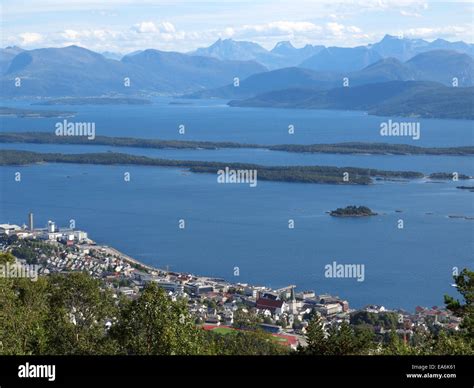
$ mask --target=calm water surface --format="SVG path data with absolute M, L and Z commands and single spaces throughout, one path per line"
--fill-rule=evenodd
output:
M 379 183 L 366 187 L 258 182 L 256 189 L 243 185 L 219 185 L 214 175 L 189 173 L 180 169 L 136 166 L 48 165 L 0 168 L 0 222 L 24 223 L 29 211 L 34 211 L 37 226 L 51 219 L 64 226 L 72 218 L 98 242 L 113 246 L 147 263 L 180 271 L 219 276 L 238 282 L 248 282 L 276 287 L 295 283 L 299 288 L 331 293 L 348 299 L 352 306 L 359 307 L 369 303 L 412 309 L 417 305 L 441 305 L 443 294 L 453 293 L 451 267 L 473 266 L 474 220 L 447 217 L 452 214 L 474 217 L 474 193 L 456 189 L 456 182 L 430 183 L 424 180 Z M 193 101 L 191 105 L 169 105 L 169 99 L 157 99 L 152 106 L 59 106 L 34 108 L 79 111 L 74 121 L 95 121 L 98 135 L 172 139 L 231 141 L 266 144 L 297 143 L 325 143 L 347 141 L 382 141 L 429 146 L 473 145 L 472 122 L 452 120 L 422 120 L 422 137 L 418 142 L 407 139 L 381 139 L 378 133 L 378 124 L 385 119 L 356 112 L 229 108 L 221 101 Z M 114 151 L 174 159 L 237 161 L 273 165 L 327 165 L 368 167 L 392 170 L 413 170 L 428 173 L 438 171 L 456 171 L 474 175 L 473 157 L 391 156 L 295 154 L 256 149 L 192 150 L 160 150 L 95 146 L 1 144 L 1 148 L 68 153 Z M 365 282 L 352 279 L 328 279 L 324 277 L 324 266 L 330 262 L 365 264 Z M 56 119 L 29 119 L 1 118 L 1 131 L 53 131 Z M 331 217 L 325 212 L 348 204 L 367 205 L 381 216 L 359 219 L 340 219 Z M 187 133 L 184 138 L 177 134 L 177 125 L 186 124 Z M 297 132 L 292 137 L 286 133 L 288 124 L 295 125 Z M 15 182 L 13 176 L 18 170 L 23 174 L 21 183 Z M 178 219 L 186 219 L 186 230 L 178 229 Z M 124 172 L 131 172 L 131 181 L 127 183 L 123 180 Z M 288 219 L 295 219 L 295 230 L 288 229 Z M 31 107 L 24 102 L 16 102 L 7 106 Z M 397 229 L 397 220 L 404 219 L 404 230 Z M 233 277 L 234 266 L 240 268 L 240 277 Z

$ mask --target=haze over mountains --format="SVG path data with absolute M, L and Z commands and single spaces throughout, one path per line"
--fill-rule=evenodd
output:
M 77 46 L 69 46 L 64 48 L 48 48 L 23 51 L 14 57 L 8 56 L 12 48 L 3 49 L 1 54 L 3 73 L 0 81 L 2 96 L 13 97 L 27 96 L 42 97 L 73 96 L 94 96 L 106 94 L 173 94 L 213 87 L 227 83 L 235 77 L 245 78 L 253 74 L 266 71 L 265 67 L 255 62 L 237 61 L 222 61 L 207 57 L 195 57 L 180 53 L 159 51 L 150 49 L 131 55 L 126 56 L 119 61 L 107 58 L 100 54 Z M 16 87 L 14 81 L 17 77 L 22 80 L 21 87 Z M 124 87 L 124 78 L 130 78 L 130 87 Z
M 451 42 L 441 39 L 430 42 L 420 39 L 399 38 L 387 34 L 381 41 L 367 46 L 349 47 L 325 47 L 321 45 L 307 45 L 302 48 L 296 48 L 288 41 L 280 42 L 270 51 L 255 43 L 235 41 L 231 39 L 219 40 L 207 48 L 201 48 L 189 54 L 194 55 L 208 56 L 223 60 L 253 60 L 262 64 L 271 70 L 286 67 L 297 66 L 315 70 L 348 72 L 361 69 L 383 58 L 392 57 L 404 62 L 418 54 L 428 51 L 441 49 L 446 50 L 451 50 L 474 56 L 474 45 L 461 42 Z
M 220 39 L 207 48 L 201 48 L 189 54 L 194 55 L 206 56 L 224 60 L 253 60 L 262 64 L 269 69 L 274 69 L 299 65 L 306 59 L 318 53 L 325 48 L 323 46 L 313 46 L 309 44 L 302 48 L 295 48 L 289 41 L 284 41 L 277 43 L 275 47 L 270 51 L 255 43 L 251 42 L 247 42 L 235 41 L 231 39 Z
M 468 54 L 473 57 L 474 53 L 474 45 L 460 41 L 456 42 L 452 42 L 442 39 L 437 39 L 431 42 L 421 39 L 409 39 L 405 38 L 401 39 L 397 37 L 389 35 L 386 35 L 381 41 L 371 45 L 368 45 L 368 47 L 378 52 L 383 57 L 391 57 L 396 58 L 402 61 L 406 61 L 417 54 L 428 51 L 441 49 L 446 50 L 452 50 Z
M 292 88 L 311 88 L 328 89 L 342 86 L 345 78 L 350 86 L 393 81 L 429 81 L 438 82 L 445 85 L 452 85 L 454 76 L 458 81 L 458 86 L 474 86 L 474 61 L 472 57 L 463 53 L 447 50 L 434 50 L 419 54 L 404 63 L 394 58 L 384 58 L 360 70 L 345 73 L 340 71 L 314 71 L 306 68 L 294 67 L 280 69 L 253 75 L 242 81 L 238 88 L 231 84 L 215 89 L 210 89 L 193 93 L 187 96 L 193 98 L 225 98 L 229 99 L 246 98 L 273 90 Z
M 141 50 L 122 56 L 116 53 L 105 52 L 101 54 L 76 46 L 27 50 L 16 47 L 10 47 L 0 50 L 0 84 L 2 97 L 36 97 L 43 98 L 67 96 L 170 95 L 202 98 L 247 99 L 241 104 L 233 102 L 233 106 L 251 105 L 266 106 L 290 106 L 289 95 L 294 101 L 293 107 L 346 106 L 341 101 L 337 102 L 333 99 L 344 98 L 339 93 L 329 94 L 320 91 L 336 90 L 343 86 L 354 88 L 364 85 L 373 85 L 390 82 L 426 81 L 440 83 L 437 88 L 457 101 L 457 94 L 466 98 L 473 90 L 444 92 L 442 85 L 461 88 L 474 86 L 474 45 L 461 42 L 450 42 L 440 39 L 430 42 L 419 39 L 401 39 L 387 34 L 381 41 L 370 45 L 347 48 L 310 45 L 297 49 L 289 42 L 280 42 L 270 51 L 255 43 L 220 39 L 207 48 L 201 48 L 190 53 L 167 52 L 153 49 Z M 377 94 L 376 86 L 368 87 L 364 92 Z M 348 109 L 355 109 L 357 104 L 349 104 Z M 131 80 L 129 87 L 123 82 L 127 79 Z M 18 87 L 14 81 L 19 79 L 22 84 Z M 434 114 L 425 110 L 425 116 Z M 312 98 L 308 98 L 308 93 L 313 93 Z M 470 116 L 465 111 L 461 116 Z

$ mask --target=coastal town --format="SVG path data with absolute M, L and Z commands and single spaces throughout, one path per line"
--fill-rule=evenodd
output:
M 458 331 L 461 320 L 446 309 L 437 307 L 418 307 L 412 312 L 401 310 L 391 310 L 379 305 L 368 305 L 361 309 L 352 309 L 348 301 L 333 295 L 319 294 L 312 290 L 298 290 L 294 284 L 277 289 L 242 283 L 232 283 L 220 278 L 208 277 L 156 268 L 142 263 L 111 247 L 97 244 L 89 238 L 87 232 L 72 228 L 58 227 L 54 221 L 49 221 L 45 227 L 36 228 L 32 212 L 28 216 L 28 225 L 0 224 L 0 252 L 11 252 L 16 258 L 18 266 L 34 267 L 38 276 L 47 276 L 54 273 L 65 273 L 75 271 L 83 271 L 102 281 L 103 287 L 109 289 L 118 297 L 136 298 L 148 283 L 153 282 L 163 289 L 172 300 L 186 298 L 189 312 L 195 319 L 196 324 L 207 330 L 213 330 L 223 333 L 233 330 L 247 330 L 239 318 L 242 314 L 253 317 L 259 328 L 273 335 L 280 343 L 293 349 L 306 346 L 305 335 L 310 319 L 317 313 L 321 318 L 325 329 L 346 322 L 353 324 L 370 322 L 375 333 L 380 335 L 394 330 L 407 342 L 416 330 L 433 331 L 443 328 L 452 331 Z

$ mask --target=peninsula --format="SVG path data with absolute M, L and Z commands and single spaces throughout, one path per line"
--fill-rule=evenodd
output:
M 96 136 L 94 140 L 81 137 L 60 137 L 48 132 L 2 132 L 0 136 L 0 143 L 60 144 L 103 145 L 118 147 L 128 147 L 162 149 L 168 148 L 177 149 L 210 149 L 233 148 L 248 148 L 267 149 L 273 151 L 278 151 L 300 153 L 350 154 L 398 155 L 448 155 L 457 156 L 474 155 L 474 146 L 450 147 L 423 147 L 404 144 L 349 142 L 329 144 L 298 144 L 264 145 L 228 142 L 149 139 L 122 137 Z

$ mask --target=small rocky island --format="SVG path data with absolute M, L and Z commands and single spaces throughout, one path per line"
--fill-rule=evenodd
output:
M 338 208 L 334 210 L 329 213 L 331 216 L 338 217 L 357 217 L 374 216 L 378 214 L 374 212 L 369 208 L 365 206 L 348 206 L 344 208 Z

